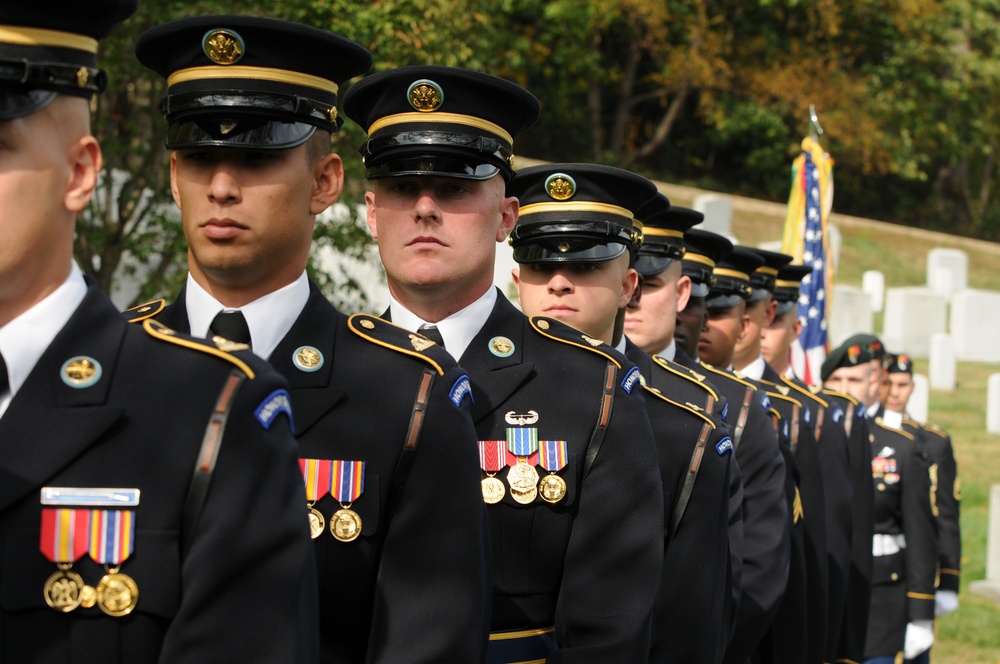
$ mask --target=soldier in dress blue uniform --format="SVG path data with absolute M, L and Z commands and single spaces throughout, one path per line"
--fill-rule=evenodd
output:
M 921 439 L 931 464 L 930 475 L 935 494 L 933 506 L 938 528 L 940 550 L 935 598 L 935 618 L 957 610 L 961 552 L 959 515 L 961 495 L 956 462 L 950 436 L 936 425 L 914 421 L 905 409 L 914 389 L 912 360 L 907 354 L 887 353 L 883 361 L 885 376 L 880 396 L 881 410 L 877 415 L 888 426 L 902 429 Z M 929 649 L 910 661 L 916 664 L 926 664 L 930 658 Z
M 519 170 L 506 190 L 520 201 L 520 213 L 512 244 L 518 267 L 514 272 L 522 309 L 528 315 L 550 315 L 614 346 L 640 368 L 649 417 L 656 440 L 664 492 L 665 517 L 664 530 L 665 554 L 650 654 L 650 662 L 719 662 L 729 636 L 733 609 L 731 556 L 741 557 L 742 519 L 737 504 L 732 547 L 730 543 L 730 492 L 742 492 L 733 462 L 729 427 L 713 416 L 715 391 L 703 384 L 704 377 L 646 354 L 615 330 L 637 283 L 637 250 L 652 228 L 654 238 L 664 228 L 651 226 L 648 220 L 670 202 L 660 194 L 644 203 L 656 189 L 647 179 L 613 167 L 584 164 L 551 164 Z M 633 210 L 643 211 L 644 221 L 637 219 Z
M 606 343 L 547 317 L 525 317 L 492 285 L 496 246 L 510 234 L 517 219 L 518 201 L 504 192 L 513 171 L 513 140 L 538 119 L 539 101 L 519 86 L 486 74 L 446 67 L 414 66 L 377 73 L 352 86 L 344 100 L 344 112 L 369 134 L 361 149 L 372 188 L 367 194 L 368 219 L 388 276 L 391 320 L 414 330 L 433 323 L 442 343 L 472 378 L 474 417 L 481 450 L 482 501 L 487 502 L 493 549 L 493 609 L 489 661 L 644 662 L 648 658 L 651 620 L 663 558 L 663 491 L 653 437 L 642 400 L 637 370 Z
M 919 655 L 932 645 L 934 637 L 935 584 L 938 556 L 938 543 L 933 506 L 933 492 L 927 455 L 920 440 L 909 432 L 888 426 L 880 416 L 871 425 L 871 470 L 875 493 L 875 533 L 872 540 L 873 568 L 870 611 L 864 651 L 867 664 L 886 664 Z M 859 343 L 850 339 L 829 353 L 822 367 L 823 383 L 832 388 L 847 392 L 867 407 L 870 390 L 873 355 L 878 351 L 869 338 L 861 338 Z
M 727 260 L 733 249 L 732 242 L 719 235 L 693 228 L 684 234 L 685 253 L 682 262 L 682 272 L 692 280 L 692 293 L 687 306 L 679 315 L 675 335 L 678 341 L 678 362 L 688 367 L 691 361 L 696 370 L 706 373 L 706 382 L 726 397 L 728 404 L 727 421 L 731 427 L 735 454 L 743 484 L 744 543 L 741 594 L 734 633 L 728 644 L 723 662 L 741 664 L 756 656 L 784 597 L 789 573 L 791 550 L 790 504 L 785 464 L 772 421 L 769 398 L 754 384 L 701 361 L 694 362 L 688 357 L 696 357 L 703 346 L 701 335 L 707 330 L 708 305 L 739 307 L 748 294 L 749 273 L 725 267 L 716 275 L 715 269 Z M 735 339 L 734 334 L 726 353 L 730 359 Z M 754 258 L 751 262 L 755 268 L 759 260 Z
M 797 308 L 800 281 L 813 270 L 807 266 L 790 264 L 779 269 L 773 287 L 773 298 L 776 304 L 774 321 L 762 330 L 761 351 L 767 362 L 780 376 L 780 382 L 792 389 L 796 397 L 813 403 L 813 420 L 820 443 L 828 512 L 827 521 L 830 558 L 830 592 L 827 661 L 847 660 L 857 662 L 862 656 L 870 588 L 871 550 L 869 546 L 873 525 L 873 492 L 870 488 L 870 455 L 866 421 L 859 417 L 858 403 L 846 394 L 808 386 L 794 375 L 790 366 L 791 348 L 801 329 Z
M 101 151 L 89 128 L 89 99 L 105 87 L 106 75 L 95 66 L 98 40 L 135 10 L 135 1 L 5 3 L 0 12 L 0 266 L 0 546 L 4 552 L 0 582 L 0 661 L 48 664 L 236 661 L 315 662 L 317 637 L 314 563 L 301 507 L 305 498 L 290 423 L 286 382 L 249 352 L 229 353 L 151 322 L 131 326 L 71 259 L 75 216 L 91 201 L 101 167 Z
M 168 79 L 168 94 L 161 106 L 168 124 L 172 187 L 188 241 L 190 271 L 186 287 L 168 307 L 151 302 L 130 312 L 135 321 L 149 317 L 200 336 L 208 334 L 221 346 L 243 341 L 287 378 L 307 497 L 298 507 L 301 520 L 312 526 L 319 576 L 321 659 L 325 662 L 481 662 L 489 624 L 489 564 L 485 513 L 481 504 L 469 382 L 450 356 L 427 339 L 372 316 L 346 316 L 333 307 L 304 273 L 316 217 L 337 199 L 343 182 L 341 158 L 330 152 L 330 136 L 342 123 L 337 104 L 338 86 L 370 68 L 371 56 L 363 47 L 331 33 L 295 23 L 245 16 L 208 16 L 170 22 L 146 31 L 137 44 L 138 59 Z M 248 338 L 218 323 L 236 316 Z

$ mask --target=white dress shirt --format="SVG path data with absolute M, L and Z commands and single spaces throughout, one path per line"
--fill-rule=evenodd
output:
M 392 323 L 409 330 L 416 331 L 423 325 L 434 325 L 440 332 L 447 351 L 457 360 L 463 355 L 473 339 L 479 332 L 492 312 L 497 300 L 496 287 L 490 287 L 484 295 L 463 309 L 436 323 L 428 323 L 412 313 L 390 295 L 389 309 Z
M 88 287 L 78 266 L 73 261 L 69 276 L 56 290 L 41 301 L 8 323 L 0 329 L 0 352 L 3 356 L 8 369 L 9 391 L 5 394 L 0 394 L 0 418 L 4 414 L 17 391 L 21 387 L 44 352 L 73 315 L 85 297 Z
M 762 379 L 766 364 L 763 356 L 760 355 L 748 365 L 739 371 L 740 374 L 748 378 L 758 381 Z
M 185 301 L 191 336 L 209 338 L 209 325 L 220 311 L 242 311 L 250 332 L 253 353 L 264 359 L 268 359 L 304 309 L 309 297 L 310 289 L 307 275 L 304 271 L 296 281 L 236 309 L 225 307 L 206 291 L 188 274 Z

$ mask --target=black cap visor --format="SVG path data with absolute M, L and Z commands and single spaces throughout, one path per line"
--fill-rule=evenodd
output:
M 57 94 L 56 92 L 47 90 L 11 90 L 0 87 L 0 121 L 5 121 L 27 116 L 43 109 L 53 102 Z
M 648 277 L 656 275 L 661 273 L 671 266 L 676 260 L 676 258 L 662 255 L 652 255 L 640 251 L 636 261 L 635 268 L 640 275 Z
M 744 299 L 741 295 L 729 293 L 710 293 L 706 300 L 706 307 L 711 310 L 719 310 L 730 309 L 738 306 Z
M 793 301 L 781 301 L 783 302 L 778 302 L 776 310 L 776 317 L 784 316 L 795 309 L 797 303 Z
M 513 248 L 513 259 L 520 264 L 604 262 L 612 260 L 626 253 L 628 245 L 615 241 L 597 241 L 592 237 L 582 237 L 565 234 L 560 236 L 539 237 L 517 243 Z
M 706 283 L 692 280 L 691 297 L 707 297 L 710 291 L 710 286 Z
M 306 142 L 316 131 L 316 126 L 308 123 L 271 121 L 252 118 L 232 119 L 218 118 L 206 119 L 176 123 L 169 126 L 166 142 L 167 149 L 176 150 L 203 147 L 221 147 L 251 149 L 286 149 L 296 147 Z
M 512 152 L 510 147 L 491 137 L 467 133 L 415 128 L 410 130 L 386 134 L 369 139 L 359 150 L 365 161 L 367 179 L 374 179 L 400 176 L 421 175 L 432 175 L 474 180 L 487 180 L 502 172 L 506 180 L 512 176 Z
M 400 157 L 394 159 L 382 160 L 375 164 L 366 164 L 366 179 L 375 180 L 395 177 L 418 176 L 432 176 L 482 181 L 489 180 L 502 171 L 498 166 L 478 160 L 452 156 L 426 155 Z

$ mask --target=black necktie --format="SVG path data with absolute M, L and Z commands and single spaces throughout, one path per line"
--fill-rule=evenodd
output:
M 247 344 L 251 344 L 251 335 L 246 321 L 241 311 L 227 312 L 223 311 L 216 315 L 208 329 L 214 334 L 222 337 L 230 341 Z
M 443 338 L 438 328 L 434 325 L 424 324 L 418 330 L 418 332 L 438 345 L 444 348 L 445 346 Z
M 8 390 L 9 386 L 8 369 L 1 353 L 0 356 L 0 395 L 5 394 Z

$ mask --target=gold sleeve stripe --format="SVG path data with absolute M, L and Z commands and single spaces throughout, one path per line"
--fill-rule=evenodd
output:
M 924 600 L 934 600 L 936 595 L 930 594 L 911 592 L 907 592 L 907 596 L 908 598 Z

